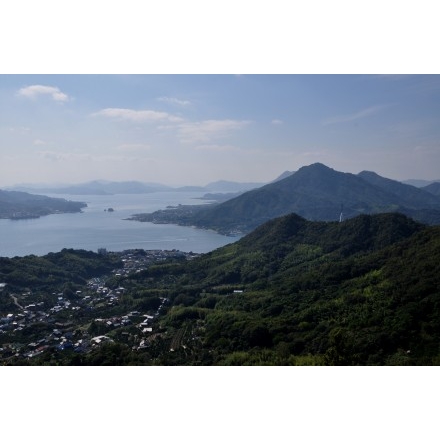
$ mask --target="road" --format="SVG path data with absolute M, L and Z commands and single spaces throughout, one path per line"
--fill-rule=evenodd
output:
M 18 301 L 17 297 L 15 295 L 11 294 L 10 295 L 13 300 L 15 305 L 21 309 L 24 309 L 24 307 L 19 304 Z

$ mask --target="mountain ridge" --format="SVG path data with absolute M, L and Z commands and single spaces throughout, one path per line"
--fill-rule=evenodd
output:
M 418 189 L 376 175 L 372 176 L 366 172 L 360 175 L 339 172 L 318 162 L 302 168 L 285 178 L 252 190 L 219 204 L 200 207 L 182 207 L 180 211 L 161 210 L 151 214 L 138 214 L 131 218 L 135 220 L 162 223 L 175 223 L 187 226 L 213 229 L 221 233 L 247 233 L 268 220 L 293 212 L 309 220 L 323 220 L 328 221 L 349 218 L 362 214 L 399 211 L 431 224 L 440 223 L 440 199 Z
M 430 184 L 421 188 L 424 191 L 426 191 L 436 196 L 440 196 L 440 182 L 434 182 Z
M 372 184 L 377 186 L 395 195 L 405 204 L 410 202 L 413 206 L 407 206 L 415 209 L 420 208 L 426 208 L 430 206 L 434 207 L 438 207 L 440 199 L 434 195 L 430 194 L 426 194 L 426 190 L 422 188 L 416 188 L 410 185 L 407 185 L 397 181 L 383 177 L 372 171 L 363 171 L 357 175 Z
M 111 181 L 95 180 L 93 181 L 71 185 L 44 186 L 28 185 L 18 185 L 8 188 L 8 190 L 19 191 L 37 194 L 57 194 L 80 195 L 102 195 L 125 194 L 137 194 L 152 193 L 164 191 L 205 191 L 212 192 L 214 191 L 222 193 L 229 192 L 242 192 L 265 185 L 264 183 L 244 182 L 235 182 L 223 180 L 209 183 L 204 186 L 196 186 L 198 185 L 174 187 L 158 183 L 134 181 L 123 181 L 119 182 Z

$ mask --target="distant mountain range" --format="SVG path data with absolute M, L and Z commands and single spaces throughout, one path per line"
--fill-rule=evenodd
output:
M 135 181 L 116 182 L 104 181 L 94 181 L 80 184 L 65 186 L 48 186 L 44 187 L 32 185 L 19 185 L 7 189 L 37 194 L 55 194 L 78 195 L 101 195 L 124 194 L 137 194 L 152 193 L 164 191 L 202 191 L 224 193 L 236 193 L 250 190 L 264 185 L 264 183 L 240 182 L 234 182 L 221 180 L 204 186 L 185 186 L 176 188 L 158 183 L 146 183 Z
M 37 218 L 41 216 L 57 213 L 70 213 L 81 212 L 81 209 L 87 206 L 85 203 L 69 201 L 59 198 L 53 198 L 40 195 L 34 195 L 23 192 L 13 191 L 6 191 L 0 190 L 0 218 L 5 219 L 13 219 L 17 220 L 22 219 Z
M 172 223 L 213 229 L 226 234 L 247 233 L 268 220 L 291 213 L 295 213 L 309 220 L 317 220 L 334 221 L 354 217 L 361 214 L 370 214 L 386 212 L 401 212 L 418 221 L 430 224 L 440 224 L 440 197 L 418 188 L 382 177 L 373 172 L 365 171 L 357 175 L 337 171 L 322 164 L 316 163 L 302 168 L 286 177 L 245 193 L 219 204 L 196 207 L 182 207 L 133 216 L 133 220 L 150 221 L 157 223 Z
M 430 180 L 416 179 L 410 179 L 402 181 L 402 183 L 414 186 L 420 188 L 426 187 L 427 186 L 435 182 L 440 182 L 439 180 L 433 180 L 435 181 Z
M 97 181 L 92 181 L 87 183 L 65 186 L 48 186 L 44 187 L 38 186 L 15 186 L 9 189 L 19 190 L 35 194 L 55 194 L 78 195 L 101 195 L 124 194 L 133 194 L 146 193 L 169 190 L 168 186 L 152 183 L 143 183 L 135 181 L 119 182 Z
M 174 187 L 160 183 L 133 181 L 124 181 L 120 182 L 101 180 L 97 180 L 78 184 L 68 185 L 51 185 L 43 186 L 36 184 L 26 184 L 16 185 L 4 188 L 5 190 L 27 192 L 33 194 L 57 194 L 80 195 L 102 195 L 125 194 L 136 194 L 151 193 L 163 191 L 206 191 L 211 195 L 215 195 L 218 199 L 231 198 L 244 192 L 261 187 L 269 183 L 274 183 L 284 179 L 293 175 L 296 171 L 285 171 L 271 182 L 238 182 L 223 180 L 215 181 L 203 186 L 188 186 Z M 433 181 L 417 179 L 410 179 L 401 182 L 401 183 L 430 191 L 427 187 L 434 183 L 440 183 L 440 181 Z M 225 197 L 221 197 L 220 194 L 229 194 Z
M 440 196 L 440 182 L 435 182 L 422 188 L 424 190 L 434 195 L 439 196 Z

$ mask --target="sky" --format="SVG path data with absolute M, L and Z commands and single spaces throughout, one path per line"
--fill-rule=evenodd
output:
M 99 179 L 120 181 L 135 180 L 173 185 L 203 185 L 220 179 L 244 182 L 268 182 L 287 170 L 292 171 L 316 161 L 340 171 L 356 173 L 366 169 L 397 180 L 415 178 L 440 179 L 440 75 L 303 75 L 291 74 L 269 75 L 169 75 L 146 74 L 128 75 L 0 75 L 0 156 L 2 167 L 0 186 L 24 183 L 76 183 Z

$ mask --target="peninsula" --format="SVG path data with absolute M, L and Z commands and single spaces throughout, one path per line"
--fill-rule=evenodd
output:
M 40 195 L 35 195 L 24 192 L 16 191 L 8 191 L 0 190 L 0 219 L 9 219 L 16 220 L 38 218 L 46 215 L 60 213 L 74 213 L 81 212 L 81 209 L 87 207 L 87 203 L 81 202 L 70 201 L 60 198 L 56 198 Z

